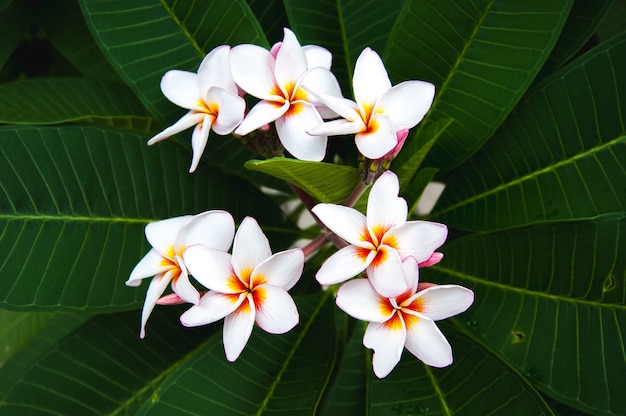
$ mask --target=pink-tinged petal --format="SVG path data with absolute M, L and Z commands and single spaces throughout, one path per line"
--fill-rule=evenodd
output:
M 207 103 L 215 103 L 218 109 L 217 117 L 212 127 L 215 132 L 220 135 L 226 135 L 232 133 L 237 126 L 243 121 L 246 104 L 245 100 L 234 93 L 229 92 L 221 88 L 213 87 L 207 92 Z
M 411 324 L 408 326 L 405 346 L 407 350 L 427 365 L 440 368 L 450 365 L 453 361 L 451 346 L 434 322 L 428 319 L 417 319 L 411 320 Z
M 363 342 L 364 346 L 374 350 L 373 359 L 373 368 L 374 372 L 378 378 L 384 378 L 390 373 L 400 360 L 406 339 L 406 330 L 402 319 L 394 316 L 391 321 L 383 323 L 371 323 L 368 325 L 364 335 Z
M 258 326 L 267 332 L 273 334 L 282 334 L 287 332 L 296 326 L 299 321 L 299 316 L 296 305 L 290 295 L 283 289 L 267 284 L 255 287 L 253 294 L 256 310 L 255 319 Z
M 316 280 L 322 285 L 330 285 L 342 282 L 351 278 L 363 272 L 375 256 L 377 252 L 366 250 L 353 246 L 346 246 L 335 253 L 324 262 L 316 274 Z
M 234 274 L 231 263 L 231 255 L 225 252 L 211 249 L 201 245 L 195 245 L 187 248 L 183 254 L 183 261 L 189 272 L 200 284 L 209 289 L 226 294 L 233 294 L 241 292 L 244 288 Z
M 145 336 L 145 327 L 148 319 L 157 301 L 161 296 L 169 284 L 174 273 L 164 273 L 166 274 L 155 276 L 151 281 L 147 291 L 142 311 L 141 320 L 140 337 L 142 340 Z
M 159 298 L 156 303 L 158 305 L 178 305 L 186 303 L 186 302 L 175 293 L 171 293 L 171 294 L 166 295 Z
M 383 245 L 378 248 L 376 256 L 367 268 L 367 274 L 371 284 L 378 293 L 387 298 L 398 296 L 407 291 L 410 287 L 404 275 L 403 265 L 397 253 L 393 248 Z
M 245 217 L 237 231 L 234 239 L 232 253 L 232 264 L 235 272 L 244 282 L 249 283 L 249 279 L 254 269 L 265 260 L 272 255 L 270 245 L 268 240 L 255 219 L 251 217 Z
M 282 42 L 278 42 L 273 45 L 272 46 L 270 50 L 271 55 L 275 58 L 277 57 L 278 52 L 280 49 L 282 45 Z
M 370 120 L 368 127 L 366 131 L 360 132 L 355 135 L 355 142 L 359 152 L 369 159 L 379 159 L 396 147 L 397 143 L 397 137 L 393 126 L 388 117 L 378 114 L 374 114 Z
M 160 255 L 173 261 L 176 253 L 173 252 L 174 246 L 178 233 L 183 226 L 188 223 L 193 216 L 189 215 L 176 217 L 149 223 L 145 228 L 145 234 L 148 241 L 152 246 Z
M 260 278 L 262 282 L 287 290 L 291 289 L 297 282 L 302 274 L 304 263 L 304 252 L 300 249 L 297 248 L 277 253 L 272 255 L 268 258 L 260 263 L 254 270 L 252 274 L 252 282 L 257 281 L 256 277 Z
M 275 77 L 278 84 L 284 92 L 290 94 L 293 88 L 298 82 L 300 78 L 307 70 L 307 60 L 303 50 L 294 33 L 285 27 L 284 32 L 284 36 L 281 47 L 278 51 L 276 58 L 275 71 Z
M 419 267 L 421 268 L 425 267 L 429 267 L 439 263 L 443 258 L 443 253 L 439 252 L 434 252 L 428 260 L 419 263 Z
M 364 126 L 363 122 L 359 119 L 353 122 L 348 121 L 344 119 L 338 119 L 323 123 L 310 130 L 307 131 L 308 134 L 315 135 L 329 136 L 353 134 L 363 130 Z
M 368 228 L 376 237 L 376 243 L 380 244 L 384 233 L 391 228 L 399 227 L 405 224 L 408 213 L 408 206 L 406 200 L 398 196 L 399 194 L 399 182 L 397 177 L 392 171 L 386 171 L 377 179 L 372 188 L 368 198 L 367 211 L 367 222 Z
M 212 87 L 218 87 L 226 90 L 233 94 L 237 95 L 237 87 L 233 79 L 230 67 L 230 48 L 227 44 L 215 48 L 208 54 L 204 58 L 197 72 L 198 78 L 199 89 L 203 95 Z
M 292 103 L 288 111 L 280 118 L 275 121 L 276 130 L 281 142 L 286 150 L 296 158 L 301 160 L 314 161 L 321 161 L 324 157 L 326 152 L 327 140 L 326 136 L 308 134 L 307 131 L 321 124 L 323 120 L 313 105 L 303 101 L 297 101 Z
M 200 123 L 204 120 L 205 114 L 203 113 L 199 113 L 194 111 L 190 111 L 182 117 L 173 125 L 167 128 L 161 132 L 149 139 L 147 143 L 148 145 L 152 145 L 158 142 L 166 139 L 172 136 Z
M 194 215 L 179 231 L 176 241 L 176 247 L 187 247 L 199 244 L 209 248 L 221 251 L 227 251 L 231 245 L 233 241 L 235 230 L 235 225 L 233 217 L 229 212 L 221 210 L 212 210 Z
M 308 69 L 319 67 L 326 69 L 330 69 L 332 62 L 332 56 L 331 52 L 324 48 L 319 46 L 313 45 L 307 45 L 301 46 L 306 58 Z
M 430 287 L 433 287 L 438 285 L 434 283 L 424 282 L 420 282 L 417 287 L 417 290 L 418 292 L 426 289 Z
M 225 318 L 223 333 L 223 338 L 224 348 L 228 361 L 232 362 L 236 360 L 243 350 L 251 334 L 255 320 L 255 307 L 252 300 L 252 295 L 249 293 L 245 301 L 232 313 Z
M 429 260 L 436 249 L 443 245 L 447 237 L 447 227 L 443 224 L 426 221 L 409 221 L 401 227 L 389 231 L 388 235 L 395 240 L 394 246 L 399 253 L 402 259 L 412 255 L 419 263 Z
M 349 207 L 333 204 L 321 203 L 313 207 L 312 211 L 324 225 L 337 235 L 351 244 L 368 249 L 375 249 L 374 245 L 369 240 L 369 235 L 366 222 L 366 217 L 358 211 Z
M 376 292 L 367 279 L 359 278 L 348 281 L 343 284 L 337 292 L 336 299 L 337 306 L 352 317 L 361 320 L 380 323 L 388 320 L 395 311 L 391 306 L 388 299 L 381 296 Z
M 227 295 L 216 292 L 210 291 L 201 297 L 199 304 L 193 306 L 180 316 L 180 320 L 183 325 L 187 327 L 192 327 L 210 324 L 234 312 L 244 301 L 247 302 L 246 294 L 234 295 Z
M 374 110 L 388 116 L 395 130 L 409 129 L 420 123 L 431 106 L 434 98 L 435 88 L 433 84 L 423 81 L 405 81 L 393 87 L 383 94 L 376 106 Z
M 191 144 L 192 146 L 193 155 L 189 173 L 193 173 L 196 169 L 206 146 L 214 118 L 214 116 L 207 114 L 205 114 L 201 123 L 196 126 L 192 134 Z
M 160 86 L 163 93 L 168 100 L 177 105 L 186 109 L 202 111 L 203 98 L 198 86 L 198 75 L 192 72 L 177 70 L 169 70 L 162 78 Z
M 256 45 L 244 44 L 232 48 L 230 54 L 230 61 L 233 78 L 236 84 L 247 93 L 258 98 L 265 100 L 275 100 L 280 96 L 274 75 L 275 59 L 268 50 Z
M 189 280 L 188 274 L 184 266 L 180 268 L 180 273 L 177 277 L 173 279 L 172 284 L 172 289 L 180 298 L 186 302 L 194 304 L 198 304 L 200 297 L 198 292 Z M 183 260 L 180 256 L 176 256 L 177 264 L 182 264 Z
M 434 321 L 446 319 L 466 311 L 472 304 L 474 300 L 474 293 L 470 289 L 457 285 L 437 285 L 425 289 L 417 293 L 415 298 L 416 304 L 419 308 L 419 312 Z
M 155 249 L 151 249 L 134 268 L 125 284 L 128 286 L 136 287 L 140 285 L 142 279 L 163 273 L 168 270 L 171 266 L 162 264 L 163 258 Z
M 235 134 L 240 135 L 245 135 L 274 121 L 281 117 L 288 111 L 290 106 L 289 102 L 260 101 L 249 111 L 239 126 L 235 131 Z
M 419 269 L 417 261 L 412 257 L 407 257 L 402 263 L 403 273 L 409 289 L 411 293 L 415 293 L 418 289 L 419 285 Z
M 357 122 L 360 122 L 361 129 L 357 131 L 364 131 L 366 127 L 361 117 L 356 103 L 340 96 L 331 95 L 322 93 L 316 94 L 313 88 L 313 93 L 318 101 L 343 118 L 352 123 L 353 121 L 357 126 Z
M 365 48 L 357 59 L 353 77 L 353 86 L 355 99 L 363 113 L 366 108 L 373 108 L 377 101 L 385 92 L 391 88 L 391 82 L 380 56 L 370 48 Z

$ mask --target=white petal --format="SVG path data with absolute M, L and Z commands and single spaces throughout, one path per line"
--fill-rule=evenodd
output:
M 379 111 L 388 116 L 395 130 L 409 129 L 420 123 L 430 108 L 434 99 L 435 89 L 434 85 L 428 82 L 420 81 L 405 81 L 395 86 L 383 94 L 378 102 L 374 111 Z
M 316 45 L 306 45 L 302 47 L 302 49 L 306 58 L 308 68 L 310 69 L 318 67 L 321 67 L 325 69 L 330 69 L 332 62 L 332 56 L 331 52 L 324 48 Z
M 338 82 L 332 72 L 326 69 L 318 67 L 308 71 L 306 73 L 302 78 L 299 86 L 314 96 L 313 99 L 319 95 L 328 95 L 337 97 L 341 97 L 341 91 Z M 317 104 L 322 102 L 316 99 L 314 100 L 309 99 L 308 101 Z
M 187 248 L 183 254 L 183 260 L 190 274 L 201 284 L 206 288 L 227 294 L 239 293 L 241 288 L 237 281 L 232 268 L 231 261 L 231 255 L 225 252 L 211 249 L 201 245 L 195 245 Z
M 236 274 L 242 279 L 248 279 L 255 268 L 261 263 L 272 255 L 270 246 L 267 238 L 254 218 L 250 217 L 245 217 L 237 231 L 234 239 L 232 253 L 232 264 Z
M 172 252 L 179 230 L 193 217 L 190 215 L 183 216 L 171 218 L 150 223 L 145 228 L 145 234 L 148 241 L 152 246 L 152 247 L 158 251 L 160 255 L 174 261 L 174 253 Z
M 155 249 L 151 249 L 134 268 L 131 273 L 130 276 L 126 282 L 126 285 L 136 287 L 140 285 L 142 279 L 160 274 L 168 270 L 170 266 L 163 266 L 162 263 L 163 258 Z
M 418 289 L 419 281 L 419 265 L 417 261 L 412 257 L 407 257 L 402 263 L 403 273 L 409 289 L 411 293 L 415 293 Z
M 239 356 L 243 350 L 251 334 L 255 320 L 255 310 L 254 305 L 250 305 L 251 299 L 251 294 L 246 299 L 236 310 L 225 318 L 223 333 L 223 340 L 226 357 L 231 362 L 235 361 Z
M 387 90 L 391 88 L 391 84 L 387 72 L 381 59 L 377 53 L 369 48 L 365 48 L 357 59 L 353 77 L 353 86 L 355 99 L 361 110 L 368 106 L 372 109 L 377 101 Z
M 235 131 L 235 134 L 240 135 L 245 135 L 261 127 L 274 121 L 282 116 L 288 111 L 290 105 L 289 102 L 260 101 L 249 111 L 239 126 Z
M 256 312 L 255 317 L 257 325 L 268 333 L 275 334 L 282 334 L 287 332 L 297 325 L 299 321 L 299 317 L 296 305 L 290 295 L 283 289 L 270 285 L 263 284 L 255 288 L 253 294 L 255 301 Z
M 392 228 L 401 226 L 405 224 L 408 213 L 408 206 L 406 200 L 398 196 L 399 194 L 399 182 L 397 177 L 392 171 L 387 171 L 380 176 L 373 185 L 368 198 L 367 211 L 367 221 L 368 229 L 374 232 L 378 239 L 377 243 L 381 243 L 383 233 Z
M 206 146 L 211 128 L 214 119 L 213 115 L 205 114 L 201 123 L 196 126 L 192 134 L 192 138 L 191 142 L 193 154 L 192 161 L 189 171 L 189 173 L 193 173 L 196 169 Z
M 416 299 L 419 299 L 420 313 L 435 321 L 449 318 L 465 311 L 471 306 L 474 300 L 474 293 L 470 290 L 464 287 L 457 285 L 436 285 L 423 290 L 416 295 Z
M 395 148 L 398 142 L 396 133 L 388 117 L 382 115 L 374 114 L 371 119 L 367 131 L 356 133 L 355 138 L 356 145 L 360 153 L 372 160 L 381 158 Z
M 382 378 L 386 376 L 390 373 L 400 360 L 406 339 L 406 330 L 403 322 L 398 318 L 398 325 L 389 325 L 385 323 L 371 323 L 368 325 L 364 335 L 363 342 L 364 346 L 374 350 L 373 361 L 373 370 L 377 377 Z
M 389 298 L 397 296 L 405 292 L 409 289 L 409 284 L 405 278 L 402 262 L 396 251 L 392 248 L 382 244 L 378 249 L 377 255 L 367 268 L 367 275 L 372 285 L 377 292 L 383 296 Z
M 388 299 L 382 297 L 376 292 L 367 279 L 358 278 L 349 281 L 343 284 L 337 292 L 336 299 L 337 306 L 349 315 L 357 319 L 366 321 L 379 323 L 388 320 L 393 312 L 387 305 L 390 305 Z
M 303 101 L 292 102 L 288 111 L 280 118 L 275 121 L 276 128 L 279 138 L 285 149 L 297 159 L 311 161 L 321 161 L 324 157 L 326 152 L 327 136 L 311 135 L 306 132 L 321 124 L 323 120 L 313 105 Z
M 142 340 L 145 336 L 145 327 L 148 319 L 157 301 L 170 283 L 172 275 L 171 273 L 164 273 L 166 274 L 155 276 L 152 280 L 147 291 L 142 311 L 141 320 L 140 337 Z
M 447 228 L 444 224 L 426 221 L 409 221 L 401 227 L 391 230 L 386 234 L 396 240 L 396 244 L 394 246 L 399 253 L 402 259 L 412 256 L 420 263 L 429 259 L 436 249 L 440 247 L 445 241 L 447 237 Z
M 328 258 L 322 265 L 316 274 L 316 280 L 322 285 L 330 285 L 342 282 L 351 278 L 363 272 L 374 257 L 376 253 L 375 251 L 368 252 L 360 248 L 350 245 L 341 249 Z M 367 253 L 366 257 L 363 253 Z
M 250 44 L 245 44 L 232 47 L 230 54 L 230 59 L 231 69 L 234 80 L 239 87 L 251 95 L 264 100 L 274 100 L 279 97 L 276 93 L 277 87 L 274 75 L 275 58 L 271 55 L 269 51 L 259 46 Z
M 412 321 L 407 329 L 406 344 L 406 349 L 426 364 L 435 367 L 444 367 L 449 365 L 453 362 L 452 351 L 448 342 L 434 322 L 428 319 L 418 319 Z
M 153 144 L 166 139 L 174 135 L 200 123 L 204 120 L 205 114 L 203 113 L 199 113 L 194 111 L 190 111 L 182 117 L 173 125 L 167 128 L 161 132 L 149 139 L 147 143 L 149 145 L 153 145 Z
M 217 117 L 212 127 L 215 132 L 220 135 L 226 135 L 232 133 L 237 126 L 241 123 L 244 117 L 245 107 L 245 100 L 237 95 L 220 88 L 214 87 L 208 90 L 207 99 L 207 103 L 215 103 L 218 109 Z
M 193 306 L 180 316 L 180 320 L 183 325 L 187 327 L 194 327 L 209 324 L 225 317 L 237 309 L 246 299 L 246 295 L 242 294 L 238 296 L 234 295 L 227 295 L 211 291 L 203 295 L 198 305 Z
M 333 204 L 321 203 L 313 207 L 312 211 L 325 226 L 340 237 L 352 244 L 369 249 L 375 248 L 369 240 L 369 235 L 366 223 L 366 217 L 358 211 L 349 207 Z
M 199 293 L 195 288 L 190 282 L 187 272 L 183 266 L 180 270 L 179 276 L 172 281 L 172 289 L 180 298 L 186 302 L 194 304 L 198 304 L 200 297 Z M 177 256 L 177 260 L 181 265 L 183 259 Z
M 253 281 L 256 275 L 262 277 L 265 282 L 271 285 L 287 290 L 291 289 L 297 282 L 302 274 L 304 263 L 304 254 L 301 249 L 296 248 L 274 254 L 259 264 L 255 269 L 252 276 Z
M 277 84 L 286 92 L 290 92 L 298 82 L 300 78 L 307 70 L 307 59 L 294 33 L 285 27 L 282 44 L 276 56 L 275 73 Z
M 176 241 L 176 248 L 187 247 L 193 245 L 200 244 L 213 249 L 223 251 L 227 251 L 232 243 L 235 231 L 235 225 L 233 217 L 229 212 L 221 210 L 211 210 L 193 216 L 179 231 Z
M 323 135 L 327 136 L 342 135 L 353 134 L 363 130 L 364 126 L 363 122 L 359 119 L 353 122 L 348 121 L 344 119 L 338 119 L 323 123 L 308 131 L 308 134 L 317 135 Z
M 215 48 L 208 54 L 204 58 L 198 70 L 198 77 L 199 89 L 204 95 L 212 87 L 218 87 L 226 90 L 233 94 L 237 94 L 237 87 L 233 79 L 230 67 L 230 47 L 227 45 L 222 45 Z
M 169 70 L 162 78 L 160 86 L 163 93 L 171 102 L 181 107 L 192 110 L 203 110 L 202 104 L 204 96 L 202 97 L 198 87 L 198 77 L 196 73 L 178 70 Z
M 360 132 L 366 128 L 356 103 L 343 97 L 321 93 L 315 95 L 318 101 L 345 119 L 350 122 L 355 122 L 355 126 L 360 124 L 361 128 Z

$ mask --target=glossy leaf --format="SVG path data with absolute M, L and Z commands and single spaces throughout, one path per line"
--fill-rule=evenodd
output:
M 452 226 L 472 230 L 500 229 L 538 222 L 590 217 L 604 213 L 626 210 L 626 192 L 621 184 L 626 183 L 626 130 L 624 126 L 624 115 L 626 111 L 626 34 L 598 46 L 543 83 L 516 110 L 487 145 L 473 158 L 445 179 L 448 186 L 433 217 Z
M 2 368 L 9 358 L 10 358 L 42 328 L 48 321 L 54 317 L 54 314 L 25 312 L 17 312 L 4 310 L 0 310 L 0 368 Z
M 548 394 L 573 407 L 595 414 L 624 414 L 626 403 L 620 385 L 626 370 L 625 352 L 626 298 L 626 258 L 622 255 L 626 245 L 626 214 L 608 214 L 584 221 L 553 223 L 497 233 L 483 233 L 459 239 L 444 246 L 445 260 L 430 271 L 428 280 L 459 283 L 475 291 L 475 302 L 463 318 L 477 339 L 483 340 L 534 384 Z
M 143 415 L 157 415 L 183 411 L 189 415 L 204 415 L 208 414 L 233 415 L 249 414 L 306 415 L 314 413 L 333 367 L 334 357 L 334 329 L 332 325 L 332 300 L 326 293 L 296 299 L 300 316 L 300 324 L 285 335 L 268 334 L 258 328 L 254 328 L 252 335 L 241 356 L 232 364 L 225 360 L 221 339 L 215 337 L 193 354 L 157 389 L 138 414 Z
M 17 2 L 14 4 L 7 2 L 4 9 L 0 10 L 0 68 L 2 68 L 22 39 L 28 23 L 25 11 L 22 6 Z
M 145 290 L 126 287 L 124 283 L 133 267 L 149 249 L 142 231 L 148 222 L 180 215 L 193 214 L 211 209 L 228 209 L 239 222 L 246 214 L 256 217 L 260 224 L 283 231 L 280 209 L 261 193 L 246 183 L 203 166 L 193 175 L 179 175 L 188 170 L 189 156 L 182 148 L 171 143 L 153 147 L 145 146 L 145 135 L 111 129 L 86 127 L 4 127 L 0 129 L 0 176 L 2 180 L 0 203 L 0 248 L 5 255 L 0 263 L 0 274 L 12 278 L 0 280 L 0 302 L 6 307 L 57 310 L 115 310 L 135 308 L 141 305 Z M 284 240 L 275 240 L 278 247 L 287 244 Z M 238 189 L 238 193 L 227 192 L 228 187 Z
M 261 161 L 253 159 L 245 164 L 248 169 L 260 171 L 291 183 L 305 191 L 320 202 L 337 203 L 343 202 L 360 181 L 360 176 L 356 168 L 342 165 L 303 161 L 284 158 L 275 158 Z
M 567 18 L 572 1 L 546 1 L 538 0 L 515 2 L 500 0 L 469 2 L 444 2 L 433 0 L 407 3 L 389 37 L 384 57 L 388 69 L 395 82 L 410 79 L 426 80 L 436 85 L 435 101 L 423 124 L 451 117 L 454 121 L 434 146 L 425 163 L 445 171 L 467 159 L 485 143 L 520 99 L 549 55 Z M 410 155 L 400 154 L 399 159 L 403 161 Z
M 270 44 L 280 41 L 283 37 L 283 28 L 289 26 L 285 9 L 282 0 L 247 0 L 247 2 L 254 15 L 258 20 Z

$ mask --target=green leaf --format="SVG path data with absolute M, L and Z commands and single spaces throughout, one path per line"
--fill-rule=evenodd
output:
M 159 415 L 180 412 L 190 415 L 205 415 L 209 414 L 230 415 L 248 414 L 309 415 L 314 413 L 332 370 L 335 357 L 334 328 L 332 324 L 332 297 L 325 293 L 295 299 L 300 313 L 300 324 L 285 335 L 268 334 L 258 328 L 254 329 L 252 335 L 241 356 L 233 363 L 228 363 L 225 358 L 221 339 L 213 338 L 192 355 L 157 389 L 138 414 L 143 415 Z
M 414 213 L 419 202 L 428 184 L 432 181 L 438 170 L 434 168 L 424 168 L 418 172 L 414 179 L 403 193 L 403 197 L 409 202 L 409 214 Z
M 0 275 L 12 277 L 0 280 L 0 305 L 41 310 L 71 310 L 82 309 L 108 311 L 135 308 L 141 305 L 145 290 L 126 287 L 124 283 L 135 264 L 145 255 L 149 248 L 144 236 L 144 227 L 150 221 L 214 209 L 227 209 L 240 221 L 246 214 L 255 217 L 263 227 L 267 227 L 282 236 L 282 240 L 273 240 L 280 246 L 288 245 L 289 234 L 297 231 L 284 227 L 281 211 L 270 199 L 245 182 L 222 174 L 202 164 L 193 176 L 186 173 L 190 160 L 189 154 L 181 147 L 167 142 L 151 147 L 145 146 L 146 135 L 100 127 L 0 127 L 0 176 L 2 180 L 0 191 L 0 250 L 5 253 L 0 263 Z
M 537 222 L 589 217 L 604 213 L 626 210 L 626 194 L 622 184 L 626 183 L 626 130 L 624 126 L 626 95 L 626 34 L 598 46 L 537 87 L 532 95 L 525 99 L 488 144 L 469 161 L 443 180 L 448 184 L 433 217 L 453 227 L 475 230 L 489 230 L 507 228 Z
M 149 130 L 155 121 L 127 87 L 117 82 L 93 80 L 81 78 L 44 78 L 16 82 L 0 85 L 0 123 L 15 124 L 53 124 L 90 121 L 105 124 Z
M 487 141 L 520 99 L 549 55 L 567 18 L 572 1 L 553 1 L 533 0 L 520 2 L 503 0 L 472 2 L 445 2 L 432 0 L 407 2 L 389 38 L 384 57 L 390 75 L 397 81 L 414 79 L 430 81 L 436 85 L 435 102 L 423 123 L 428 123 L 449 117 L 455 121 L 435 144 L 425 163 L 446 171 L 468 158 Z M 398 158 L 403 162 L 410 155 L 401 153 Z
M 94 318 L 57 343 L 53 344 L 16 378 L 0 404 L 3 414 L 26 414 L 43 415 L 58 414 L 83 416 L 109 414 L 134 414 L 141 404 L 168 374 L 175 370 L 197 343 L 211 335 L 215 331 L 184 328 L 172 312 L 180 312 L 180 308 L 169 308 L 168 313 L 162 313 L 163 308 L 157 308 L 151 316 L 149 333 L 143 341 L 138 338 L 139 312 L 104 315 Z
M 605 18 L 602 23 L 598 28 L 596 35 L 597 39 L 601 42 L 603 42 L 626 31 L 626 21 L 622 18 L 626 12 L 626 1 L 622 0 L 613 0 L 613 1 Z
M 0 310 L 0 368 L 2 368 L 9 358 L 10 358 L 40 330 L 48 321 L 54 317 L 54 314 L 25 312 L 16 312 L 4 310 Z
M 79 4 L 76 0 L 57 0 L 53 2 L 42 2 L 32 9 L 31 16 L 57 50 L 83 74 L 91 78 L 119 81 L 119 77 L 100 51 L 84 20 Z
M 626 346 L 626 258 L 622 255 L 626 247 L 626 213 L 604 215 L 588 220 L 545 224 L 517 230 L 478 234 L 453 241 L 444 247 L 445 258 L 443 262 L 425 272 L 424 278 L 429 281 L 458 283 L 475 291 L 475 304 L 463 315 L 468 327 L 478 340 L 484 341 L 540 389 L 568 405 L 593 414 L 625 414 L 626 400 L 621 387 L 626 368 L 624 353 Z
M 249 160 L 245 165 L 248 169 L 260 171 L 291 183 L 302 189 L 314 198 L 321 202 L 334 203 L 342 203 L 361 180 L 357 169 L 352 167 L 328 163 L 310 162 L 285 158 L 273 158 L 266 160 Z
M 270 44 L 283 40 L 283 28 L 289 26 L 285 9 L 282 0 L 247 0 L 247 2 L 254 15 L 258 20 Z
M 372 378 L 368 386 L 368 415 L 440 414 L 445 415 L 553 415 L 551 411 L 537 392 L 513 369 L 487 349 L 450 325 L 438 323 L 450 343 L 455 357 L 453 365 L 441 369 L 429 367 L 405 351 L 401 363 L 384 379 Z
M 0 10 L 0 68 L 2 68 L 21 41 L 28 26 L 28 22 L 25 11 L 19 2 L 12 3 L 8 1 L 4 9 Z

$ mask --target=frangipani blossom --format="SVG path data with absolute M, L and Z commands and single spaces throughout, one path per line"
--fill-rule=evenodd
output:
M 193 157 L 189 173 L 194 172 L 197 167 L 208 140 L 210 129 L 219 135 L 229 135 L 241 122 L 244 116 L 245 108 L 245 100 L 239 96 L 237 87 L 233 80 L 230 68 L 230 46 L 224 45 L 214 49 L 205 57 L 196 73 L 178 70 L 168 71 L 163 77 L 161 83 L 162 92 L 171 102 L 190 111 L 182 117 L 174 124 L 152 138 L 147 143 L 151 145 L 189 128 L 195 126 L 192 136 Z
M 392 87 L 388 74 L 379 55 L 370 48 L 365 48 L 357 59 L 353 79 L 353 91 L 356 102 L 343 98 L 314 91 L 320 101 L 343 118 L 324 123 L 310 130 L 309 133 L 315 135 L 332 135 L 355 134 L 356 145 L 361 154 L 370 159 L 379 159 L 396 149 L 399 143 L 396 133 L 413 127 L 421 121 L 430 108 L 434 99 L 435 87 L 429 82 L 413 80 L 400 83 Z
M 244 135 L 274 121 L 278 136 L 285 149 L 298 159 L 314 161 L 321 161 L 325 155 L 327 142 L 327 135 L 310 135 L 306 132 L 324 121 L 319 110 L 320 103 L 308 90 L 309 85 L 315 86 L 316 90 L 331 96 L 341 96 L 339 86 L 333 74 L 329 71 L 331 59 L 330 52 L 323 48 L 313 45 L 301 47 L 293 32 L 285 28 L 283 41 L 270 51 L 255 45 L 247 44 L 235 46 L 231 52 L 231 64 L 234 80 L 245 92 L 261 100 L 249 112 L 239 127 L 235 130 L 235 134 Z
M 223 342 L 227 359 L 232 362 L 238 358 L 249 338 L 255 323 L 264 330 L 273 334 L 282 334 L 292 329 L 300 320 L 295 303 L 287 292 L 296 284 L 303 270 L 304 255 L 301 249 L 293 249 L 277 253 L 272 255 L 269 243 L 256 221 L 250 217 L 246 217 L 235 234 L 232 255 L 200 245 L 189 247 L 184 254 L 184 261 L 193 277 L 211 291 L 203 295 L 198 305 L 193 306 L 180 317 L 184 326 L 196 326 L 208 324 L 224 318 Z
M 336 302 L 338 306 L 352 317 L 370 322 L 367 327 L 363 340 L 364 346 L 374 350 L 373 359 L 373 370 L 377 377 L 382 378 L 388 375 L 400 360 L 404 348 L 426 364 L 435 367 L 445 367 L 452 363 L 453 359 L 450 345 L 435 323 L 435 321 L 448 318 L 465 311 L 473 303 L 474 295 L 471 290 L 457 285 L 432 285 L 422 290 L 418 290 L 418 265 L 414 258 L 408 257 L 403 264 L 403 271 L 410 288 L 399 296 L 387 298 L 378 294 L 367 279 L 354 279 L 341 286 L 337 293 Z
M 390 297 L 399 295 L 407 290 L 409 286 L 402 272 L 402 262 L 408 257 L 413 257 L 419 263 L 426 265 L 435 264 L 438 256 L 433 257 L 435 250 L 442 245 L 447 237 L 447 227 L 443 224 L 426 221 L 406 221 L 408 213 L 408 206 L 405 200 L 398 196 L 399 184 L 397 176 L 392 171 L 385 171 L 373 185 L 368 199 L 367 217 L 355 209 L 344 206 L 324 203 L 316 205 L 312 210 L 322 223 L 349 244 L 328 258 L 316 274 L 317 281 L 324 286 L 342 282 L 357 275 L 365 270 L 374 288 L 383 296 Z
M 148 241 L 153 247 L 135 267 L 125 285 L 138 287 L 142 279 L 154 276 L 148 288 L 142 312 L 140 337 L 145 338 L 145 325 L 156 303 L 170 283 L 173 291 L 183 301 L 195 304 L 199 302 L 200 295 L 189 280 L 188 273 L 182 257 L 186 248 L 192 245 L 202 244 L 215 250 L 228 250 L 232 242 L 235 231 L 234 220 L 228 212 L 216 210 L 206 212 L 193 216 L 189 215 L 162 220 L 148 224 L 145 228 L 145 234 Z

